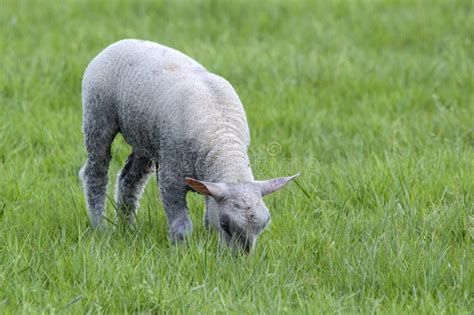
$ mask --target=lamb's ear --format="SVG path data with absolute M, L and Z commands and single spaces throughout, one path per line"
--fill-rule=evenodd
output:
M 186 177 L 185 180 L 186 184 L 190 187 L 196 192 L 200 194 L 213 197 L 217 200 L 221 199 L 224 197 L 227 190 L 227 186 L 223 183 L 214 183 L 202 181 L 197 180 L 192 178 Z
M 289 182 L 299 176 L 300 175 L 299 173 L 292 176 L 278 178 L 264 181 L 256 181 L 256 182 L 260 187 L 262 196 L 264 196 L 272 193 L 280 189 L 284 186 Z

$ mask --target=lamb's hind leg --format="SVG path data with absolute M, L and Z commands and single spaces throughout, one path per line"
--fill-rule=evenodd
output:
M 139 205 L 139 200 L 149 176 L 149 174 L 153 172 L 155 168 L 154 164 L 151 160 L 132 151 L 126 162 L 117 179 L 116 193 L 117 213 L 117 218 L 124 224 L 133 224 L 135 220 L 136 210 Z
M 84 123 L 84 131 L 85 143 L 88 155 L 88 158 L 84 166 L 80 169 L 79 175 L 82 181 L 86 199 L 87 207 L 89 211 L 92 226 L 96 227 L 100 226 L 103 220 L 103 214 L 105 207 L 105 200 L 106 194 L 108 169 L 111 156 L 111 146 L 114 138 L 118 131 L 113 122 L 102 121 L 97 119 L 89 119 L 90 117 L 85 116 Z M 99 125 L 93 125 L 98 121 L 102 123 Z

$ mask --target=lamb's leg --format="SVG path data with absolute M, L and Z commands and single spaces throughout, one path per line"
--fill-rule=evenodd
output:
M 83 100 L 84 108 L 83 121 L 84 141 L 88 155 L 88 159 L 80 171 L 79 175 L 83 183 L 87 206 L 91 219 L 91 223 L 93 227 L 97 227 L 102 224 L 106 193 L 108 168 L 111 157 L 111 146 L 118 130 L 112 111 L 104 109 L 107 103 L 98 95 L 93 94 L 92 96 L 85 96 Z
M 132 152 L 128 158 L 117 179 L 116 193 L 117 217 L 123 224 L 133 224 L 135 220 L 136 210 L 139 205 L 139 200 L 148 179 L 150 173 L 155 170 L 154 163 L 149 159 Z
M 189 217 L 186 202 L 186 196 L 187 188 L 184 181 L 184 177 L 182 178 L 173 174 L 173 169 L 166 166 L 160 165 L 160 170 L 158 175 L 160 186 L 160 193 L 164 208 L 168 221 L 169 239 L 172 244 L 177 244 L 184 240 L 192 231 L 192 223 Z
M 96 134 L 88 133 L 86 128 L 85 139 L 88 154 L 88 158 L 85 164 L 82 168 L 79 175 L 82 180 L 86 199 L 87 206 L 91 219 L 91 223 L 93 227 L 101 226 L 103 213 L 105 208 L 105 200 L 107 184 L 107 176 L 109 164 L 111 157 L 110 148 L 116 132 L 109 132 L 101 131 Z

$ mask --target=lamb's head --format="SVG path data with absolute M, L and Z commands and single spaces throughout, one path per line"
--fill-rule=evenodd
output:
M 240 183 L 220 183 L 201 181 L 190 178 L 186 178 L 186 183 L 195 191 L 206 196 L 207 223 L 216 229 L 219 233 L 220 239 L 237 251 L 248 254 L 254 246 L 257 238 L 267 226 L 270 221 L 270 214 L 268 209 L 263 202 L 263 197 L 278 190 L 284 186 L 290 181 L 300 174 L 292 176 L 263 181 L 255 181 Z

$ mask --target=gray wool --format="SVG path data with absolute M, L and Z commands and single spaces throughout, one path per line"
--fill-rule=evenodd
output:
M 186 177 L 209 182 L 218 182 L 237 185 L 254 181 L 247 154 L 250 138 L 246 115 L 240 100 L 232 86 L 223 78 L 209 72 L 200 64 L 180 52 L 153 42 L 129 39 L 117 42 L 109 46 L 93 59 L 85 71 L 82 88 L 83 104 L 83 129 L 88 158 L 80 173 L 93 226 L 101 225 L 104 206 L 111 144 L 117 133 L 121 133 L 126 141 L 132 148 L 132 152 L 118 177 L 116 192 L 116 201 L 118 205 L 118 217 L 127 222 L 133 222 L 139 199 L 149 175 L 157 169 L 161 198 L 168 218 L 170 238 L 173 242 L 182 240 L 192 229 L 185 197 L 189 188 L 184 181 Z

